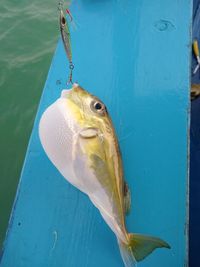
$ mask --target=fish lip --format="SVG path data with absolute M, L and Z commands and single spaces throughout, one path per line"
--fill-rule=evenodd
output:
M 72 89 L 75 88 L 79 87 L 79 84 L 77 83 L 73 83 L 73 85 Z
M 67 98 L 68 96 L 73 90 L 74 89 L 80 86 L 76 83 L 73 84 L 71 89 L 63 89 L 61 93 L 61 96 L 59 97 L 63 98 Z
M 70 93 L 72 90 L 73 89 L 63 89 L 61 93 L 61 96 L 59 97 L 63 98 L 67 98 Z

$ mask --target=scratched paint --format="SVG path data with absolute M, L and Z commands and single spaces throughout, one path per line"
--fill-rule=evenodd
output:
M 187 259 L 187 232 L 184 227 L 187 220 L 186 206 L 187 198 L 187 143 L 189 96 L 189 70 L 190 48 L 184 44 L 190 43 L 189 29 L 191 22 L 191 1 L 165 1 L 160 6 L 160 0 L 153 0 L 150 5 L 148 0 L 106 1 L 76 0 L 71 10 L 78 27 L 72 34 L 72 42 L 75 68 L 74 73 L 74 80 L 104 101 L 112 117 L 120 142 L 126 178 L 132 193 L 132 209 L 127 219 L 127 225 L 130 232 L 138 232 L 161 237 L 172 245 L 172 250 L 158 250 L 137 266 L 143 267 L 183 267 Z M 57 266 L 81 267 L 106 266 L 121 267 L 122 263 L 116 239 L 88 198 L 66 182 L 50 162 L 42 149 L 38 136 L 38 122 L 43 112 L 59 95 L 66 82 L 68 65 L 62 44 L 59 42 L 47 79 L 30 141 L 18 190 L 18 194 L 8 231 L 0 266 L 30 267 Z M 159 21 L 164 19 L 172 23 L 174 27 L 169 23 Z M 158 22 L 158 28 L 154 26 Z
M 161 19 L 162 20 L 160 20 L 155 23 L 155 27 L 160 31 L 171 31 L 175 29 L 175 25 L 170 21 Z

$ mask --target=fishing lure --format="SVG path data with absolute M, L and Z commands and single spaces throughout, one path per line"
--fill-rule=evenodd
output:
M 67 56 L 67 57 L 69 61 L 69 66 L 70 72 L 69 76 L 68 83 L 72 83 L 72 74 L 74 67 L 72 60 L 72 54 L 70 34 L 69 24 L 64 14 L 62 7 L 59 8 L 60 12 L 60 30 L 63 43 Z M 72 17 L 70 12 L 67 8 L 66 12 L 70 18 L 71 22 L 72 21 Z
M 125 222 L 125 216 L 130 207 L 130 196 L 128 187 L 124 180 L 122 161 L 118 142 L 112 122 L 106 107 L 101 100 L 87 92 L 77 84 L 74 84 L 71 90 L 63 90 L 59 99 L 52 104 L 43 114 L 39 126 L 39 134 L 42 145 L 48 157 L 67 181 L 86 194 L 100 212 L 104 220 L 115 234 L 118 241 L 121 254 L 126 267 L 131 267 L 136 266 L 136 262 L 142 260 L 157 248 L 171 248 L 166 242 L 158 238 L 136 234 L 128 233 Z

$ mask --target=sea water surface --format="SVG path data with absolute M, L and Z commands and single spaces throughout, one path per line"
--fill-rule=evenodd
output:
M 0 5 L 0 249 L 4 239 L 12 205 L 13 203 L 28 142 L 42 91 L 59 35 L 57 1 L 53 0 L 34 0 L 30 1 L 22 0 L 1 0 Z

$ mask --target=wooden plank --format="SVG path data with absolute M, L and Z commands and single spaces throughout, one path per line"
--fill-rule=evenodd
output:
M 120 142 L 126 177 L 132 192 L 132 209 L 127 221 L 128 229 L 132 232 L 145 233 L 161 237 L 171 244 L 172 250 L 158 250 L 138 265 L 142 267 L 152 266 L 157 267 L 181 267 L 187 265 L 187 226 L 188 218 L 187 209 L 188 161 L 188 126 L 190 59 L 190 33 L 192 0 L 177 1 L 144 0 L 108 1 L 76 0 L 72 8 L 72 13 L 79 28 L 72 33 L 72 41 L 75 68 L 74 77 L 83 87 L 99 97 L 106 103 L 114 122 Z M 27 152 L 16 199 L 9 226 L 0 265 L 2 267 L 68 266 L 73 267 L 123 266 L 115 237 L 103 221 L 100 215 L 90 202 L 87 197 L 66 182 L 46 157 L 38 138 L 38 123 L 42 113 L 60 94 L 62 88 L 65 87 L 67 63 L 62 44 L 59 42 L 47 79 Z

